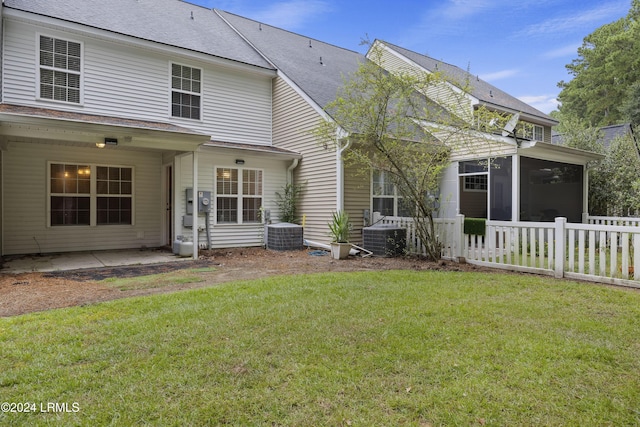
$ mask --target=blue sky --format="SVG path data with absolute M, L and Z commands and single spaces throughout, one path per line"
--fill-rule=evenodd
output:
M 571 79 L 564 66 L 577 58 L 577 49 L 582 43 L 583 38 L 599 27 L 625 16 L 629 10 L 632 0 L 430 0 L 424 1 L 326 0 L 187 0 L 192 3 L 220 9 L 343 47 L 362 52 L 366 50 L 359 42 L 364 38 L 381 39 L 471 71 L 495 86 L 547 113 L 555 109 L 559 81 Z

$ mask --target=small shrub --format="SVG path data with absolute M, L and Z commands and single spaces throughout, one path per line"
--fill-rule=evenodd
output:
M 470 235 L 477 235 L 484 236 L 486 233 L 486 219 L 482 218 L 465 218 L 464 223 L 464 233 Z

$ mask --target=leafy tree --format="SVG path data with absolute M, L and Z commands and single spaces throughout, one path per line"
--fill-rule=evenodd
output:
M 462 145 L 470 147 L 482 140 L 482 134 L 474 129 L 473 111 L 467 98 L 466 84 L 459 84 L 461 91 L 452 90 L 445 83 L 444 76 L 438 73 L 424 73 L 413 69 L 395 70 L 392 74 L 377 64 L 384 64 L 383 51 L 375 46 L 370 51 L 371 60 L 361 63 L 358 70 L 345 81 L 336 99 L 325 108 L 335 121 L 321 121 L 315 132 L 323 142 L 335 141 L 344 152 L 346 162 L 356 165 L 361 172 L 368 175 L 372 170 L 383 171 L 392 181 L 414 221 L 417 236 L 426 249 L 426 256 L 434 261 L 441 257 L 441 244 L 438 240 L 433 218 L 438 206 L 434 196 L 439 188 L 441 173 L 449 164 L 450 153 Z M 434 93 L 435 88 L 440 95 L 448 90 L 447 95 L 440 97 L 438 105 L 425 95 Z M 341 129 L 349 132 L 348 140 L 335 136 L 341 134 Z M 491 114 L 484 112 L 484 121 L 489 124 Z
M 622 104 L 621 109 L 623 116 L 624 121 L 631 123 L 635 127 L 640 128 L 640 81 L 637 81 L 629 87 L 627 96 L 626 101 Z
M 634 0 L 627 16 L 597 29 L 583 40 L 583 44 L 578 50 L 578 58 L 566 67 L 573 76 L 572 80 L 568 82 L 561 81 L 558 85 L 562 90 L 558 97 L 561 103 L 560 112 L 580 120 L 587 126 L 605 126 L 621 122 L 624 116 L 623 111 L 628 102 L 639 101 L 630 99 L 633 93 L 629 88 L 640 79 L 640 0 Z
M 563 119 L 559 128 L 563 138 L 563 145 L 570 147 L 601 153 L 605 155 L 605 159 L 601 161 L 593 161 L 588 164 L 589 174 L 589 211 L 591 215 L 627 216 L 640 213 L 640 158 L 637 153 L 634 139 L 629 135 L 623 135 L 616 137 L 605 150 L 601 140 L 603 135 L 599 128 L 593 127 L 585 127 L 576 119 Z
M 637 215 L 640 211 L 640 159 L 637 153 L 637 149 L 633 140 L 628 134 L 614 139 L 609 147 L 603 167 L 604 172 L 603 183 L 603 188 L 609 195 L 608 215 L 617 216 L 624 216 Z

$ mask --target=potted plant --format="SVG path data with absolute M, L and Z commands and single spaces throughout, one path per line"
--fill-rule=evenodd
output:
M 330 230 L 330 234 L 332 238 L 331 247 L 331 251 L 333 259 L 345 259 L 349 254 L 352 245 L 348 243 L 350 228 L 348 215 L 345 210 L 341 210 L 332 214 L 332 221 L 328 225 Z

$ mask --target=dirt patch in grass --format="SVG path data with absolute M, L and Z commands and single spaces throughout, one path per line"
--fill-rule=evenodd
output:
M 11 316 L 32 312 L 87 304 L 127 297 L 172 292 L 180 290 L 204 287 L 232 281 L 248 280 L 277 275 L 305 274 L 323 272 L 388 270 L 393 269 L 458 271 L 493 271 L 470 265 L 443 261 L 430 262 L 418 257 L 387 258 L 373 257 L 350 257 L 346 260 L 334 260 L 328 255 L 318 256 L 316 251 L 305 250 L 280 252 L 256 248 L 240 248 L 200 252 L 199 261 L 184 261 L 151 265 L 88 269 L 49 273 L 0 274 L 0 316 Z M 171 272 L 176 277 L 175 284 L 158 280 L 158 286 L 148 285 L 123 289 L 111 285 L 106 279 L 139 277 Z M 180 280 L 181 274 L 201 277 L 201 281 Z

